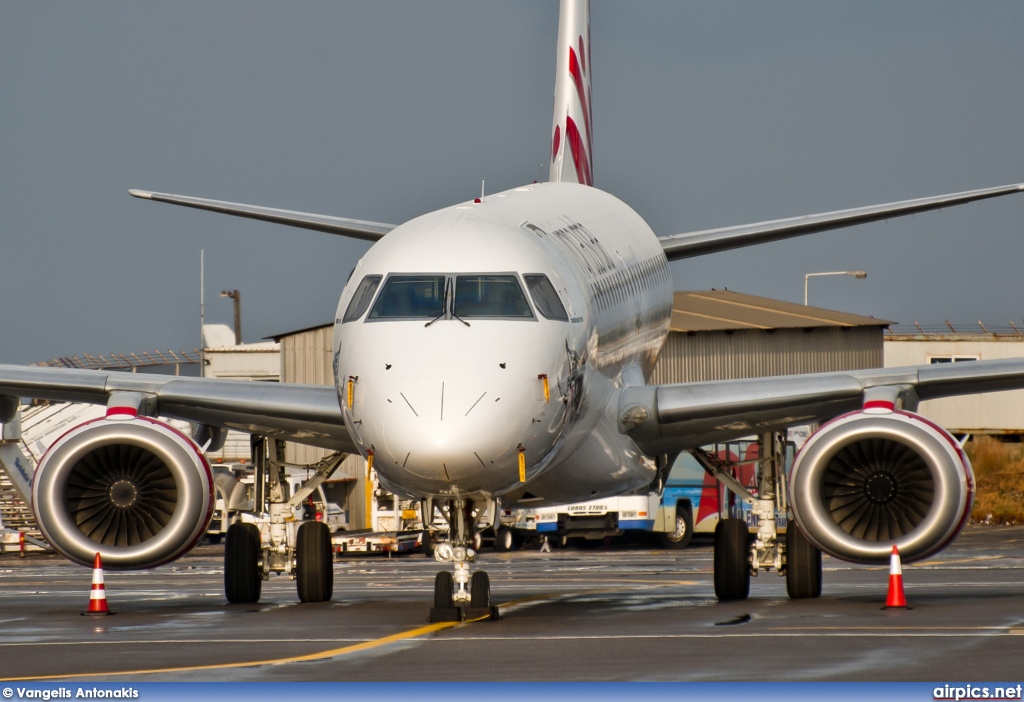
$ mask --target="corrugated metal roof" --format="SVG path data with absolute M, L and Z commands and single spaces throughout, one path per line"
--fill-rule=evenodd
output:
M 283 338 L 292 336 L 326 327 L 333 327 L 333 323 L 331 322 L 324 324 L 320 324 L 296 330 L 281 333 L 264 337 L 264 339 L 271 339 L 275 342 L 280 343 Z
M 674 293 L 672 320 L 670 330 L 676 332 L 754 329 L 766 330 L 790 328 L 888 326 L 891 322 L 884 320 L 760 297 L 727 290 L 681 291 Z

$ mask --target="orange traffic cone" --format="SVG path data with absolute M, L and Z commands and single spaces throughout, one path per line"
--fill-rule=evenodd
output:
M 96 552 L 94 560 L 93 574 L 89 606 L 87 611 L 82 613 L 84 615 L 108 615 L 114 613 L 109 611 L 105 591 L 104 578 L 100 554 Z
M 901 564 L 898 548 L 894 545 L 892 549 L 890 561 L 890 573 L 888 593 L 885 609 L 898 608 L 909 609 L 905 597 L 903 583 Z

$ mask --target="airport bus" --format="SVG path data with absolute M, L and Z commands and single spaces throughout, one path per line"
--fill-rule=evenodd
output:
M 690 453 L 684 452 L 675 460 L 662 490 L 631 494 L 572 504 L 507 511 L 496 541 L 497 550 L 509 550 L 534 538 L 546 538 L 551 545 L 562 546 L 572 538 L 593 541 L 634 533 L 654 534 L 662 546 L 668 548 L 685 548 L 694 534 L 713 534 L 723 511 L 757 525 L 750 513 L 750 506 L 722 487 L 718 481 L 706 472 Z M 753 495 L 757 495 L 757 465 L 759 458 L 759 445 L 753 437 L 703 448 L 731 465 L 735 476 Z M 786 446 L 786 471 L 791 466 L 796 452 L 796 444 L 791 439 Z M 785 523 L 778 525 L 784 531 Z

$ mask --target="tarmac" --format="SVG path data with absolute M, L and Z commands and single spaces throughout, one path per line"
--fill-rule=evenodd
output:
M 946 551 L 923 562 L 902 566 L 908 610 L 885 610 L 889 568 L 856 566 L 825 557 L 824 594 L 815 600 L 788 600 L 783 579 L 771 571 L 752 579 L 749 600 L 719 604 L 713 594 L 711 542 L 704 541 L 682 550 L 663 550 L 639 545 L 480 554 L 476 567 L 488 570 L 502 620 L 428 625 L 434 574 L 443 566 L 419 554 L 351 557 L 335 563 L 334 598 L 325 604 L 300 604 L 292 580 L 277 576 L 266 583 L 258 605 L 227 605 L 223 595 L 222 546 L 202 546 L 172 565 L 145 571 L 104 573 L 110 616 L 81 616 L 88 606 L 92 571 L 50 554 L 0 554 L 0 680 L 138 681 L 849 681 L 1022 682 L 1024 669 L 1024 527 L 971 526 Z

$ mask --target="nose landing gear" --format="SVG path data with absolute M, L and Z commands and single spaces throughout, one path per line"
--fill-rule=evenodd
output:
M 434 551 L 435 560 L 441 563 L 452 563 L 455 572 L 443 571 L 436 575 L 434 585 L 434 606 L 430 612 L 429 622 L 446 622 L 468 620 L 496 620 L 500 618 L 498 608 L 491 605 L 489 577 L 485 571 L 470 572 L 470 564 L 476 560 L 476 553 L 468 536 L 472 526 L 467 519 L 467 501 L 461 497 L 450 501 L 444 512 L 449 522 L 449 533 L 453 535 L 452 541 L 436 544 Z

